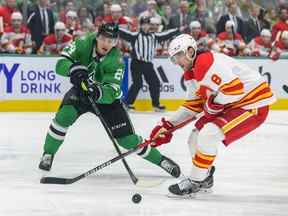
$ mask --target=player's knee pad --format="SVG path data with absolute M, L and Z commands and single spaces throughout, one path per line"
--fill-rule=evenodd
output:
M 117 141 L 120 146 L 126 149 L 131 149 L 135 147 L 140 143 L 142 142 L 142 138 L 139 136 L 135 134 L 133 134 L 119 138 L 117 138 Z
M 63 105 L 60 110 L 56 113 L 56 115 L 55 119 L 58 124 L 63 127 L 68 127 L 74 123 L 78 117 L 78 114 L 76 109 L 71 105 Z
M 201 153 L 209 155 L 216 155 L 218 146 L 219 146 L 224 138 L 224 134 L 222 130 L 216 125 L 213 123 L 207 123 L 199 132 L 197 139 L 197 148 Z
M 140 142 L 141 144 L 143 140 L 142 137 L 139 136 L 135 134 L 133 134 L 121 138 L 117 138 L 117 141 L 120 146 L 126 149 L 130 149 L 135 148 Z M 151 150 L 152 149 L 150 145 L 148 145 L 140 149 L 136 152 L 138 155 L 144 158 L 149 155 L 149 154 Z
M 196 152 L 197 140 L 199 131 L 196 128 L 192 130 L 189 136 L 188 140 L 187 144 L 188 142 L 188 147 L 192 157 L 193 157 Z

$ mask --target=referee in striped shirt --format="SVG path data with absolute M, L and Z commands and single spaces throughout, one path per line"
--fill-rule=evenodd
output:
M 129 42 L 132 48 L 131 57 L 131 66 L 132 84 L 128 91 L 128 95 L 125 102 L 128 109 L 133 110 L 135 109 L 132 104 L 133 104 L 137 96 L 139 91 L 143 85 L 143 81 L 142 77 L 143 75 L 145 80 L 149 86 L 150 95 L 152 100 L 152 104 L 154 111 L 160 111 L 160 112 L 165 110 L 165 106 L 160 105 L 159 99 L 160 97 L 160 82 L 155 70 L 154 69 L 152 61 L 154 57 L 156 47 L 158 43 L 168 40 L 179 33 L 179 29 L 172 29 L 164 32 L 158 33 L 150 32 L 150 17 L 140 17 L 140 32 L 131 32 L 125 29 L 119 28 L 119 36 L 126 41 Z

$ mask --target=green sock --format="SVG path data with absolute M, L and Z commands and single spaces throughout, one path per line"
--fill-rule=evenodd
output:
M 55 154 L 58 150 L 60 146 L 63 142 L 65 140 L 58 140 L 52 137 L 51 135 L 47 134 L 46 137 L 44 147 L 44 152 L 51 154 Z
M 161 161 L 162 157 L 161 153 L 155 148 L 152 148 L 149 144 L 148 146 L 143 148 L 142 151 L 137 154 L 142 157 L 146 160 L 156 165 L 159 165 Z M 124 137 L 118 138 L 117 141 L 119 145 L 126 149 L 131 149 L 135 147 L 142 142 L 142 138 L 139 136 L 135 134 L 134 134 Z
M 49 125 L 49 130 L 46 136 L 44 147 L 44 152 L 46 152 L 50 154 L 55 154 L 58 150 L 61 145 L 64 141 L 67 132 L 70 125 L 71 125 L 75 122 L 78 117 L 78 114 L 75 108 L 71 105 L 63 105 L 56 114 L 55 119 L 53 119 L 50 126 Z

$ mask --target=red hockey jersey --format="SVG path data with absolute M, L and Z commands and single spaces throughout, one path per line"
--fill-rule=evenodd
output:
M 188 100 L 182 106 L 192 111 L 198 113 L 203 112 L 203 105 L 211 93 L 217 96 L 214 99 L 215 103 L 223 104 L 227 108 L 236 108 L 240 107 L 246 109 L 252 109 L 268 105 L 274 103 L 276 99 L 265 79 L 257 72 L 240 63 L 236 60 L 224 54 L 211 52 L 206 52 L 197 56 L 192 70 L 184 73 L 184 77 L 187 83 Z

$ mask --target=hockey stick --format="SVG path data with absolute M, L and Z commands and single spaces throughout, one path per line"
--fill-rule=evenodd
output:
M 282 87 L 285 92 L 288 93 L 288 85 L 283 85 Z
M 105 129 L 105 130 L 113 144 L 119 156 L 120 155 L 122 154 L 116 142 L 117 142 L 115 138 L 113 136 L 111 131 L 101 114 L 94 100 L 88 94 L 88 100 L 89 100 L 94 112 L 99 118 L 101 122 Z M 123 164 L 127 171 L 130 177 L 130 178 L 134 184 L 137 184 L 138 180 L 138 179 L 132 171 L 127 162 L 123 157 L 122 160 Z M 83 81 L 82 83 L 82 88 L 87 90 L 88 91 L 86 84 Z
M 40 183 L 45 184 L 71 184 L 80 180 L 114 163 L 136 152 L 140 149 L 145 147 L 153 142 L 153 140 L 145 140 L 144 142 L 138 145 L 134 148 L 127 151 L 93 168 L 78 176 L 72 178 L 52 177 L 43 177 L 40 179 Z M 195 119 L 191 118 L 187 120 L 174 127 L 173 128 L 162 133 L 163 134 L 172 133 L 176 130 L 186 125 Z

